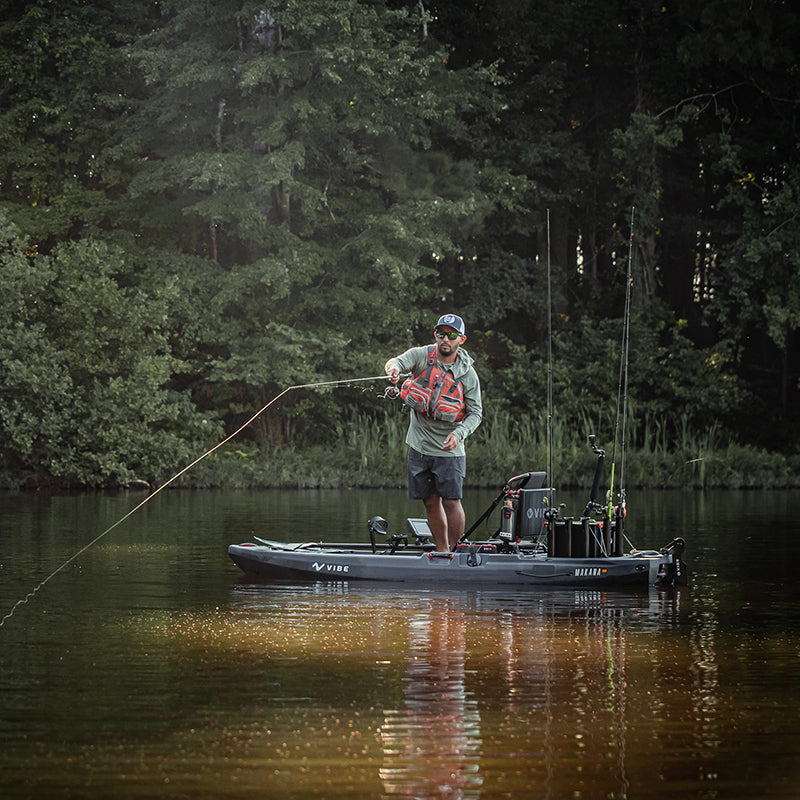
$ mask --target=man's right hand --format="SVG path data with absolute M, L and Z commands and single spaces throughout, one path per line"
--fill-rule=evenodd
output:
M 398 382 L 400 373 L 396 365 L 390 363 L 386 363 L 385 370 L 387 375 L 389 379 L 392 384 L 396 384 Z

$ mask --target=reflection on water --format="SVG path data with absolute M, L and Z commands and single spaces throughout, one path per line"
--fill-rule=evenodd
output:
M 256 533 L 277 536 L 267 522 L 296 515 L 297 495 L 175 493 L 133 525 L 118 530 L 57 577 L 0 630 L 0 794 L 4 798 L 306 798 L 612 798 L 735 797 L 792 798 L 800 776 L 800 596 L 792 568 L 800 553 L 791 498 L 656 496 L 646 504 L 638 532 L 643 544 L 668 540 L 675 529 L 686 532 L 693 583 L 676 591 L 608 592 L 589 590 L 465 590 L 343 583 L 248 583 L 226 558 L 226 545 Z M 0 600 L 7 609 L 32 583 L 127 510 L 124 497 L 22 498 L 0 508 Z M 386 498 L 341 493 L 335 514 L 358 521 L 386 508 Z M 332 496 L 303 495 L 305 511 L 322 529 Z M 400 500 L 387 518 L 395 519 L 407 510 Z M 763 546 L 776 530 L 786 535 Z
M 385 757 L 380 773 L 387 796 L 480 798 L 484 780 L 481 763 L 490 786 L 500 779 L 515 791 L 553 791 L 564 779 L 567 751 L 581 764 L 582 782 L 594 790 L 627 796 L 628 677 L 627 633 L 635 613 L 639 631 L 667 627 L 678 618 L 681 592 L 659 592 L 654 589 L 643 594 L 615 595 L 593 590 L 554 590 L 518 595 L 481 592 L 459 597 L 434 595 L 416 602 L 404 622 L 407 628 L 406 669 L 402 706 L 387 709 L 380 733 Z M 518 768 L 532 760 L 541 764 L 537 778 Z M 561 738 L 565 712 L 573 716 L 568 740 Z M 598 749 L 602 756 L 602 770 L 597 770 Z
M 476 699 L 468 694 L 465 677 L 466 632 L 467 616 L 450 602 L 434 602 L 426 612 L 416 612 L 408 618 L 407 674 L 404 679 L 404 706 L 399 709 L 387 709 L 381 732 L 385 761 L 380 773 L 386 793 L 418 797 L 478 798 L 481 781 L 479 773 L 480 720 Z
M 376 733 L 381 749 L 380 777 L 384 796 L 438 797 L 549 796 L 628 796 L 630 759 L 637 765 L 651 758 L 649 737 L 654 737 L 658 756 L 660 732 L 684 718 L 683 692 L 650 701 L 658 692 L 651 681 L 663 653 L 661 645 L 635 645 L 678 625 L 682 593 L 613 594 L 583 590 L 552 590 L 534 595 L 484 591 L 471 593 L 427 592 L 409 595 L 386 588 L 314 583 L 312 592 L 293 585 L 250 587 L 240 597 L 247 620 L 256 625 L 261 611 L 279 606 L 303 613 L 293 641 L 303 662 L 312 657 L 309 647 L 326 648 L 332 669 L 347 655 L 354 660 L 348 673 L 357 674 L 366 637 L 376 674 L 358 685 L 366 698 L 370 685 L 383 684 L 376 703 L 383 706 Z M 283 652 L 287 641 L 271 627 L 267 644 L 258 633 L 256 649 Z M 309 641 L 306 624 L 315 631 L 316 646 Z M 575 789 L 575 774 L 583 788 Z

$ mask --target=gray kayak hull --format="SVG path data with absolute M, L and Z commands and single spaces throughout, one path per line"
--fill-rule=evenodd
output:
M 638 551 L 620 556 L 588 558 L 570 558 L 550 557 L 540 552 L 499 553 L 481 551 L 480 546 L 465 548 L 454 553 L 435 553 L 428 550 L 410 548 L 394 551 L 373 552 L 353 546 L 313 543 L 293 544 L 265 541 L 260 544 L 247 543 L 229 546 L 228 552 L 234 563 L 247 575 L 263 578 L 296 578 L 336 581 L 383 581 L 465 586 L 477 585 L 552 586 L 643 586 L 675 583 L 676 561 L 671 554 L 654 551 Z

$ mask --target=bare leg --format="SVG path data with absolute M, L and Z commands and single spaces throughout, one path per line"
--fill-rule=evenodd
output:
M 453 550 L 465 532 L 465 514 L 460 499 L 443 499 L 442 501 L 444 512 L 447 522 L 447 527 L 448 549 Z
M 444 552 L 449 551 L 448 540 L 448 522 L 442 502 L 442 498 L 435 494 L 423 499 L 427 517 L 428 525 L 431 531 L 437 551 Z

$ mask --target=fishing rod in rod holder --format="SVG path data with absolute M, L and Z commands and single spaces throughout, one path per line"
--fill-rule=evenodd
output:
M 595 434 L 589 434 L 588 440 L 594 454 L 598 456 L 595 468 L 594 480 L 591 488 L 589 500 L 583 512 L 582 517 L 586 518 L 598 511 L 602 510 L 603 506 L 597 502 L 597 496 L 602 472 L 605 460 L 605 450 L 597 447 Z
M 467 542 L 470 536 L 491 514 L 504 498 L 506 498 L 512 490 L 520 490 L 524 488 L 532 476 L 534 472 L 527 472 L 508 479 L 499 493 L 484 512 L 460 538 L 456 544 L 452 549 L 455 550 L 458 546 Z

